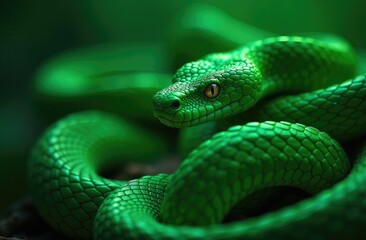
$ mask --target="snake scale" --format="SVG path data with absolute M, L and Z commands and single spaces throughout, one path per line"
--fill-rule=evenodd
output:
M 315 38 L 296 36 L 280 36 L 253 42 L 231 52 L 211 54 L 197 61 L 185 64 L 176 72 L 171 85 L 158 92 L 153 98 L 154 114 L 162 123 L 171 127 L 193 129 L 215 122 L 218 132 L 206 140 L 202 139 L 192 146 L 192 150 L 174 173 L 148 176 L 126 182 L 107 179 L 97 174 L 102 169 L 122 159 L 145 160 L 157 156 L 166 150 L 163 142 L 139 127 L 110 114 L 94 111 L 76 113 L 62 119 L 49 128 L 34 147 L 29 164 L 29 183 L 31 194 L 40 213 L 54 229 L 72 238 L 117 239 L 353 239 L 362 238 L 366 224 L 365 208 L 366 159 L 365 148 L 352 163 L 340 144 L 362 136 L 366 129 L 366 75 L 357 75 L 355 53 L 348 43 L 341 39 L 331 36 Z M 220 224 L 232 207 L 246 197 L 260 190 L 277 186 L 290 186 L 302 189 L 315 195 L 296 204 L 258 216 L 235 222 Z

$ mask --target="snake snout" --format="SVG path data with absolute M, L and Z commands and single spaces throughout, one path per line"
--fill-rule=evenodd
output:
M 162 102 L 163 100 L 161 95 L 156 94 L 153 98 L 153 105 L 154 111 L 162 111 L 164 109 L 163 106 Z
M 175 112 L 180 109 L 181 104 L 181 100 L 178 96 L 174 95 L 156 95 L 153 100 L 154 110 L 162 111 L 166 111 L 171 112 L 171 111 Z

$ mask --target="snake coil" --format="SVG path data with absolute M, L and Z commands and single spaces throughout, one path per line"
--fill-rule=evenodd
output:
M 197 61 L 183 65 L 174 76 L 173 83 L 157 93 L 153 98 L 154 114 L 164 124 L 194 132 L 212 129 L 207 126 L 214 121 L 215 126 L 206 137 L 198 135 L 198 141 L 187 142 L 189 154 L 174 173 L 147 176 L 127 182 L 105 179 L 97 173 L 116 159 L 130 159 L 145 160 L 166 152 L 163 142 L 155 136 L 128 122 L 106 113 L 90 111 L 73 114 L 59 121 L 48 129 L 35 146 L 29 164 L 29 182 L 31 194 L 40 213 L 57 231 L 74 238 L 119 239 L 282 239 L 326 239 L 361 238 L 366 223 L 365 208 L 366 189 L 362 188 L 366 181 L 365 167 L 366 159 L 361 153 L 352 165 L 340 144 L 364 135 L 366 128 L 366 75 L 356 76 L 356 56 L 348 43 L 335 37 L 319 38 L 281 36 L 257 41 L 231 52 L 211 54 Z M 253 193 L 275 186 L 290 186 L 302 189 L 316 196 L 277 211 L 237 222 L 224 224 L 220 223 L 233 206 Z

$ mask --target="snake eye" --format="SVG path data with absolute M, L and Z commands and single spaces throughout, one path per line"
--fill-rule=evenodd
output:
M 219 94 L 220 90 L 220 88 L 218 84 L 217 84 L 214 83 L 210 84 L 205 88 L 204 93 L 207 98 L 214 98 Z

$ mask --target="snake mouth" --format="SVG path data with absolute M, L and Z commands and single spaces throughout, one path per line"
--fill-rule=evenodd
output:
M 169 127 L 176 128 L 188 127 L 192 125 L 190 123 L 191 121 L 180 122 L 174 121 L 162 115 L 156 115 L 156 116 L 160 121 L 160 122 Z
M 163 124 L 173 128 L 183 128 L 195 126 L 201 124 L 221 118 L 221 117 L 226 114 L 223 113 L 232 112 L 236 112 L 239 108 L 240 110 L 240 106 L 238 105 L 234 107 L 230 105 L 226 105 L 214 110 L 214 111 L 204 115 L 184 121 L 175 121 L 173 120 L 177 114 L 169 115 L 170 117 L 165 116 L 165 115 L 160 112 L 154 112 L 155 117 L 157 117 L 160 121 Z
M 226 108 L 230 108 L 230 106 L 223 106 L 212 112 L 208 114 L 200 116 L 199 117 L 184 121 L 175 121 L 171 118 L 169 118 L 159 113 L 155 113 L 155 116 L 159 119 L 161 123 L 170 127 L 177 128 L 181 128 L 190 127 L 205 123 L 206 122 L 212 121 L 221 117 L 225 109 Z M 176 115 L 172 115 L 173 119 Z

